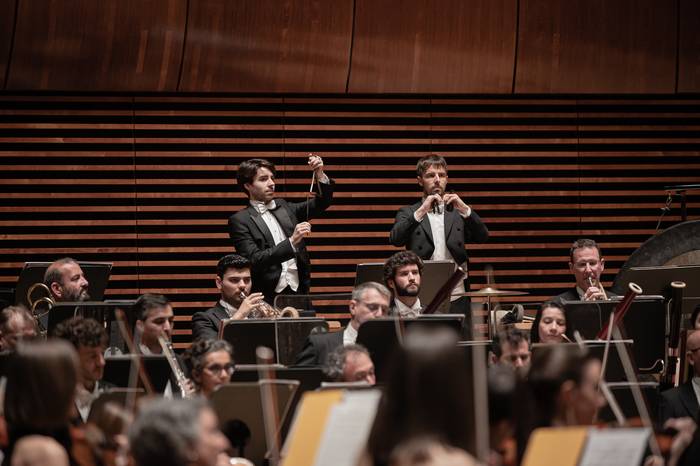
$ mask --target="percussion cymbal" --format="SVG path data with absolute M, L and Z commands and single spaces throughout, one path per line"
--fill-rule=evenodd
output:
M 500 290 L 490 287 L 486 287 L 477 291 L 473 291 L 457 294 L 452 296 L 486 297 L 495 296 L 511 296 L 526 295 L 530 293 L 526 292 L 510 290 Z

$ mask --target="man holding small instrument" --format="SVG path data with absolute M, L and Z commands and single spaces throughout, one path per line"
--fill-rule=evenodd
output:
M 312 183 L 318 186 L 319 194 L 304 202 L 291 203 L 279 198 L 275 198 L 275 166 L 269 161 L 262 159 L 253 159 L 242 162 L 239 166 L 237 177 L 238 186 L 249 196 L 249 205 L 229 218 L 229 232 L 237 253 L 251 260 L 253 291 L 262 292 L 268 302 L 274 305 L 274 298 L 280 294 L 308 294 L 310 287 L 310 260 L 303 238 L 311 233 L 310 219 L 320 214 L 330 206 L 333 194 L 333 183 L 324 172 L 322 158 L 312 154 L 307 161 L 312 173 Z
M 553 301 L 560 303 L 564 301 L 576 301 L 580 300 L 587 301 L 608 299 L 608 295 L 602 287 L 601 278 L 604 268 L 604 259 L 602 256 L 600 248 L 594 240 L 590 239 L 578 239 L 571 245 L 569 268 L 576 281 L 576 286 L 553 298 Z
M 221 258 L 217 265 L 216 285 L 220 293 L 220 299 L 215 306 L 205 311 L 195 313 L 192 318 L 193 341 L 200 339 L 217 339 L 220 324 L 223 320 L 230 319 L 238 320 L 247 318 L 251 311 L 264 300 L 261 292 L 251 293 L 252 284 L 251 275 L 251 264 L 249 260 L 237 254 L 230 254 Z
M 482 243 L 488 239 L 488 230 L 474 210 L 461 199 L 459 195 L 453 192 L 446 192 L 448 178 L 446 161 L 442 156 L 431 154 L 420 158 L 416 168 L 418 185 L 422 188 L 423 196 L 421 200 L 412 205 L 401 208 L 396 216 L 390 235 L 390 243 L 396 246 L 404 246 L 424 260 L 447 260 L 459 265 L 467 261 L 467 253 L 464 247 L 467 242 Z M 468 308 L 469 299 L 463 295 L 460 299 L 457 295 L 463 294 L 469 288 L 467 278 L 454 289 L 450 311 L 469 315 Z
M 71 258 L 66 257 L 55 261 L 47 268 L 44 277 L 44 284 L 50 289 L 53 300 L 57 302 L 75 302 L 88 301 L 90 298 L 88 291 L 88 282 L 78 262 Z

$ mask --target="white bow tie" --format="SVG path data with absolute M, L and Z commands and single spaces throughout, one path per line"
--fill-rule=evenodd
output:
M 253 201 L 251 202 L 254 207 L 261 215 L 268 211 L 271 211 L 276 209 L 277 208 L 276 204 L 274 200 L 271 200 L 270 202 L 264 203 L 260 201 Z

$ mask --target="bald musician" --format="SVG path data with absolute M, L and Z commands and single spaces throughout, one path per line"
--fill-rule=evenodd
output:
M 692 368 L 691 378 L 686 382 L 679 386 L 666 391 L 661 394 L 659 406 L 659 423 L 662 424 L 667 420 L 671 418 L 690 417 L 695 419 L 698 414 L 700 399 L 700 331 L 695 331 L 687 337 L 686 350 L 686 357 L 689 364 Z
M 71 258 L 67 257 L 56 260 L 48 267 L 45 273 L 43 282 L 50 290 L 52 295 L 52 299 L 57 302 L 75 302 L 88 301 L 90 298 L 88 291 L 88 282 L 78 262 Z

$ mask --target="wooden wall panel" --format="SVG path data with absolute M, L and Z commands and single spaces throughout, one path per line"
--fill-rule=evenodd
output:
M 680 0 L 680 7 L 679 29 L 678 68 L 678 85 L 677 92 L 684 93 L 694 92 L 696 93 L 700 92 L 700 2 L 693 0 Z
M 601 242 L 606 258 L 605 284 L 609 286 L 629 254 L 654 233 L 665 198 L 664 185 L 700 182 L 700 100 L 689 98 L 624 99 L 483 97 L 479 98 L 404 97 L 192 96 L 141 95 L 137 96 L 2 96 L 0 105 L 0 287 L 13 287 L 24 261 L 52 260 L 67 254 L 81 260 L 106 260 L 115 264 L 107 292 L 109 298 L 132 298 L 145 291 L 167 293 L 176 307 L 176 343 L 181 347 L 189 343 L 191 313 L 209 307 L 217 298 L 213 277 L 217 258 L 234 250 L 226 229 L 228 217 L 247 202 L 235 185 L 236 168 L 241 161 L 255 156 L 271 158 L 280 168 L 279 191 L 287 199 L 302 200 L 310 179 L 305 155 L 311 151 L 321 154 L 336 185 L 335 201 L 324 217 L 314 220 L 308 245 L 312 258 L 312 292 L 350 292 L 358 262 L 381 262 L 398 249 L 388 244 L 388 236 L 396 211 L 421 196 L 415 180 L 415 160 L 429 152 L 443 153 L 450 166 L 450 185 L 477 210 L 492 232 L 488 243 L 469 246 L 473 288 L 486 284 L 486 265 L 492 266 L 495 284 L 500 288 L 528 291 L 529 295 L 501 299 L 503 303 L 521 302 L 529 308 L 572 285 L 566 263 L 569 245 L 576 237 L 592 237 Z M 689 194 L 689 216 L 700 219 L 700 193 Z M 319 309 L 327 316 L 348 318 L 343 305 Z M 679 205 L 663 220 L 662 229 L 679 220 Z
M 517 0 L 445 0 L 436 2 L 427 0 L 414 0 L 398 3 L 388 0 L 356 0 L 355 30 L 349 86 L 349 92 L 432 93 L 511 93 L 516 38 Z
M 353 17 L 353 0 L 322 2 L 311 0 L 289 0 L 282 2 L 267 0 L 241 0 L 235 1 L 203 0 L 190 3 L 189 30 L 183 65 L 183 75 L 180 90 L 187 91 L 281 92 L 344 92 L 348 73 Z
M 16 4 L 17 0 L 6 0 L 1 2 L 0 3 L 0 85 L 4 89 L 8 63 L 9 63 L 12 39 L 14 31 L 14 21 Z
M 660 2 L 653 0 L 620 0 L 616 1 L 598 0 L 520 0 L 518 50 L 514 93 L 675 93 L 676 57 L 677 2 Z
M 19 5 L 12 64 L 7 86 L 11 90 L 50 90 L 176 91 L 184 37 L 187 0 L 68 0 L 64 1 L 22 0 Z

